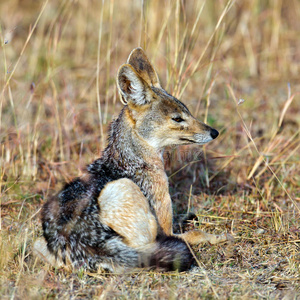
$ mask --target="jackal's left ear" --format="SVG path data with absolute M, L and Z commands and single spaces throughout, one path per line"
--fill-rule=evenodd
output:
M 147 104 L 151 102 L 152 96 L 151 89 L 147 82 L 143 80 L 143 78 L 136 72 L 132 66 L 128 64 L 123 64 L 120 68 L 118 72 L 117 81 L 118 88 L 121 96 L 121 102 L 125 105 L 129 104 L 130 102 L 136 105 L 143 105 Z
M 161 88 L 161 87 L 158 76 L 154 68 L 148 59 L 143 49 L 139 47 L 140 48 L 135 48 L 130 54 L 127 61 L 128 64 L 132 65 L 136 72 L 151 86 L 158 87 L 156 88 Z

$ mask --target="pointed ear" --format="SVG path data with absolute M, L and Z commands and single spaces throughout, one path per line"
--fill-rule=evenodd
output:
M 121 96 L 121 102 L 126 105 L 131 102 L 136 105 L 144 105 L 150 103 L 152 98 L 152 94 L 151 89 L 148 84 L 148 83 L 144 81 L 134 69 L 131 65 L 127 64 L 123 64 L 120 68 L 118 72 L 117 81 L 118 88 Z
M 131 53 L 128 58 L 127 63 L 131 65 L 140 76 L 151 86 L 158 87 L 156 88 L 161 88 L 160 82 L 156 72 L 155 72 L 154 68 L 148 59 L 145 53 L 142 48 L 135 48 Z

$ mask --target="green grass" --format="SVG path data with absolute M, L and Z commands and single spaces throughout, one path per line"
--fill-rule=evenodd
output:
M 300 144 L 299 91 L 300 60 L 299 53 L 300 1 L 157 1 L 69 1 L 12 1 L 1 1 L 0 42 L 0 179 L 1 203 L 0 258 L 0 297 L 4 299 L 77 298 L 118 298 L 254 299 L 296 299 L 300 292 L 300 228 L 299 224 L 300 178 L 299 172 Z M 197 118 L 206 121 L 221 132 L 217 140 L 201 148 L 192 146 L 169 149 L 166 154 L 166 167 L 170 180 L 170 190 L 176 215 L 185 214 L 188 209 L 198 215 L 198 221 L 188 225 L 210 232 L 230 232 L 235 238 L 235 242 L 216 246 L 205 244 L 194 247 L 199 266 L 186 273 L 163 273 L 138 270 L 124 274 L 88 273 L 83 270 L 75 272 L 52 268 L 32 255 L 33 240 L 42 233 L 38 213 L 46 199 L 60 189 L 62 183 L 82 174 L 85 166 L 99 156 L 105 144 L 109 122 L 116 116 L 122 107 L 117 94 L 115 78 L 118 67 L 125 62 L 130 51 L 137 46 L 142 46 L 155 66 L 164 87 L 185 102 Z M 240 106 L 239 99 L 245 100 Z

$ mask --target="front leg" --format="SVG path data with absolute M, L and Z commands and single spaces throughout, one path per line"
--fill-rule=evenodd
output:
M 172 225 L 173 218 L 172 207 L 172 203 L 171 198 L 169 194 L 169 190 L 168 179 L 165 173 L 162 164 L 161 167 L 148 172 L 143 181 L 144 187 L 142 188 L 146 193 L 149 203 L 152 208 L 155 215 L 158 223 L 163 233 L 169 236 L 173 234 Z
M 163 231 L 167 235 L 173 235 L 182 239 L 188 243 L 192 245 L 196 245 L 201 243 L 208 242 L 211 244 L 215 244 L 227 241 L 232 240 L 232 236 L 226 233 L 221 235 L 210 234 L 200 230 L 193 230 L 180 234 L 173 234 L 172 221 L 172 204 L 170 196 L 166 195 L 164 199 L 156 204 L 156 209 L 155 209 L 158 222 Z
M 172 208 L 172 204 L 171 199 L 168 193 L 164 195 L 160 201 L 156 201 L 155 205 L 154 203 L 154 208 L 158 223 L 165 234 L 169 236 L 173 234 L 172 222 L 173 220 Z
M 200 230 L 194 230 L 186 232 L 182 234 L 173 234 L 173 224 L 172 203 L 171 198 L 169 194 L 168 179 L 164 172 L 159 173 L 161 174 L 154 173 L 149 176 L 153 181 L 151 182 L 152 186 L 152 202 L 150 199 L 150 204 L 153 208 L 159 225 L 164 233 L 169 236 L 172 235 L 176 236 L 184 240 L 189 244 L 194 245 L 205 242 L 208 242 L 212 244 L 215 244 L 233 239 L 230 234 L 217 235 L 206 233 Z
M 168 193 L 163 196 L 162 201 L 157 201 L 154 207 L 158 222 L 163 231 L 167 235 L 173 235 L 182 239 L 188 243 L 192 245 L 196 245 L 201 243 L 208 242 L 211 244 L 215 244 L 227 241 L 231 241 L 233 239 L 231 235 L 226 233 L 221 235 L 210 234 L 200 230 L 193 230 L 180 234 L 173 234 L 172 221 L 172 204 L 171 199 Z
M 218 243 L 232 240 L 232 236 L 228 234 L 216 235 L 207 233 L 203 231 L 199 230 L 193 230 L 180 234 L 174 234 L 174 236 L 176 236 L 182 239 L 188 243 L 192 245 L 196 245 L 200 243 L 207 242 L 211 244 L 216 244 Z

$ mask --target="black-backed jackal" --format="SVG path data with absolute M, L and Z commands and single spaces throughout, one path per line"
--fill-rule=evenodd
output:
M 187 243 L 196 244 L 207 241 L 213 244 L 227 239 L 227 235 L 218 236 L 195 230 L 176 235 L 172 232 L 172 202 L 169 194 L 168 179 L 164 169 L 162 154 L 164 147 L 169 145 L 204 144 L 218 137 L 218 131 L 195 119 L 184 104 L 166 92 L 161 86 L 156 72 L 141 47 L 132 51 L 126 64 L 122 65 L 118 71 L 117 84 L 124 107 L 116 120 L 112 122 L 107 147 L 101 157 L 88 166 L 86 174 L 67 184 L 60 193 L 46 202 L 42 210 L 43 238 L 38 239 L 34 246 L 35 251 L 53 265 L 69 264 L 73 267 L 81 267 L 96 271 L 100 267 L 111 270 L 119 270 L 124 268 L 150 266 L 170 270 L 187 270 L 193 262 L 193 256 Z

